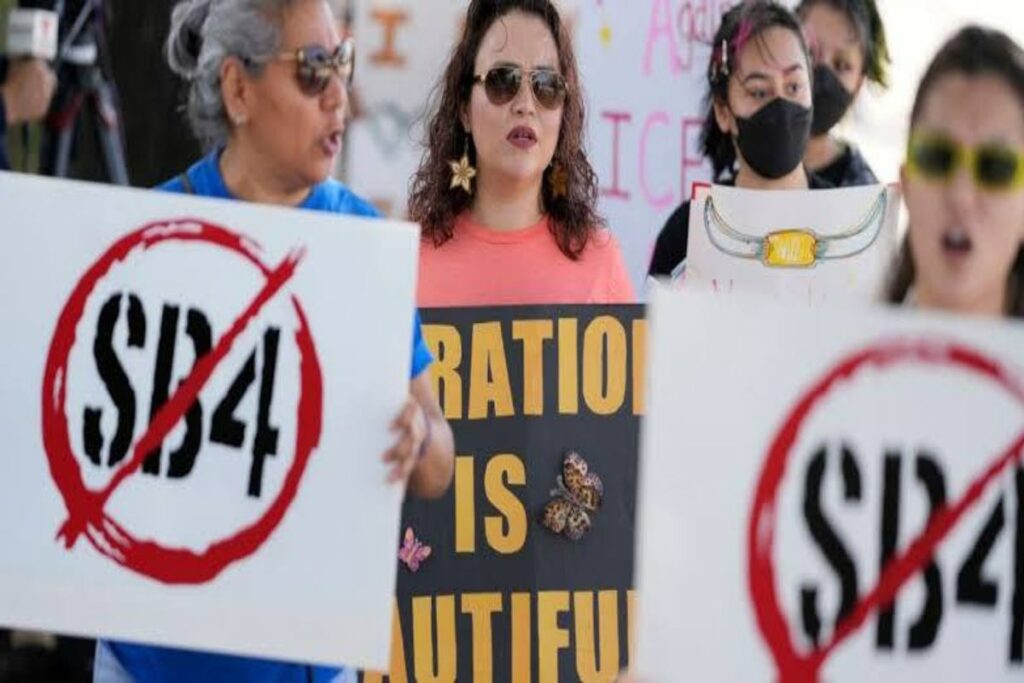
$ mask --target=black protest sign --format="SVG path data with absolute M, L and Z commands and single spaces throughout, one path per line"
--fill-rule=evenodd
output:
M 424 333 L 436 359 L 432 373 L 434 385 L 455 435 L 457 463 L 453 486 L 441 501 L 407 501 L 403 513 L 404 559 L 400 564 L 390 681 L 609 681 L 629 660 L 628 635 L 632 619 L 633 549 L 638 426 L 643 407 L 646 326 L 641 306 L 548 306 L 423 310 Z M 556 534 L 541 522 L 550 502 L 549 518 L 565 512 L 580 537 L 573 541 L 568 529 Z M 364 681 L 380 681 L 378 674 L 364 674 Z

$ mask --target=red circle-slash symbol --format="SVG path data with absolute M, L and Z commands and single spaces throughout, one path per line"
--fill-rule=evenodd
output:
M 871 347 L 846 358 L 802 395 L 784 421 L 769 447 L 755 493 L 748 526 L 748 585 L 759 628 L 773 656 L 781 681 L 815 681 L 829 655 L 867 621 L 872 612 L 890 604 L 902 586 L 919 571 L 968 510 L 980 501 L 983 494 L 1007 468 L 1020 460 L 1024 449 L 1023 432 L 971 482 L 959 499 L 937 510 L 922 533 L 884 568 L 875 587 L 860 597 L 852 612 L 838 624 L 829 641 L 806 653 L 798 652 L 776 590 L 776 578 L 772 553 L 777 513 L 776 503 L 788 462 L 804 423 L 826 396 L 862 371 L 908 365 L 965 371 L 985 381 L 994 383 L 1024 405 L 1024 386 L 1007 368 L 975 351 L 958 344 L 916 340 L 894 342 Z
M 122 565 L 164 583 L 191 584 L 210 582 L 228 565 L 255 552 L 277 527 L 293 500 L 312 452 L 319 442 L 322 422 L 322 379 L 319 361 L 303 308 L 294 294 L 290 299 L 298 320 L 295 341 L 299 355 L 300 390 L 296 418 L 295 456 L 278 495 L 255 522 L 197 552 L 181 548 L 165 547 L 154 541 L 137 539 L 103 510 L 108 499 L 122 482 L 139 470 L 149 451 L 158 446 L 184 415 L 240 335 L 293 274 L 303 254 L 292 253 L 273 269 L 262 263 L 250 241 L 224 228 L 193 219 L 149 224 L 119 240 L 91 266 L 78 283 L 60 314 L 48 353 L 42 388 L 42 431 L 50 472 L 67 506 L 68 519 L 57 534 L 70 549 L 83 532 L 98 551 Z M 101 491 L 86 488 L 79 463 L 73 452 L 65 406 L 69 356 L 76 341 L 75 332 L 92 292 L 115 264 L 165 243 L 199 243 L 213 246 L 250 264 L 262 274 L 265 285 L 208 354 L 198 359 L 190 374 L 153 418 L 145 432 L 133 445 L 129 457 Z

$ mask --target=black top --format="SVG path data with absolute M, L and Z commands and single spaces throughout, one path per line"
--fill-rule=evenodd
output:
M 843 142 L 843 151 L 837 158 L 824 167 L 813 172 L 836 187 L 846 187 L 870 185 L 878 184 L 878 179 L 859 151 L 848 143 Z
M 658 236 L 649 268 L 649 275 L 659 277 L 667 277 L 685 260 L 687 252 L 690 211 L 691 200 L 687 200 L 676 209 L 668 219 Z M 833 185 L 814 173 L 808 173 L 809 189 L 833 189 Z M 735 181 L 731 179 L 718 182 L 719 185 L 733 186 Z

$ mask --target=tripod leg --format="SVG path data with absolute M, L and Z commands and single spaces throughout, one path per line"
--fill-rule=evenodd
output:
M 78 116 L 84 99 L 71 86 L 60 84 L 52 107 L 45 124 L 40 163 L 40 173 L 56 177 L 67 177 L 72 149 L 75 138 Z
M 125 149 L 121 130 L 119 112 L 115 101 L 113 88 L 104 78 L 96 84 L 93 96 L 93 106 L 96 113 L 95 121 L 100 150 L 103 156 L 108 178 L 113 184 L 128 185 L 129 181 L 125 155 Z
M 55 177 L 68 177 L 70 158 L 76 130 L 76 122 L 73 118 L 57 131 L 55 139 L 52 143 L 53 147 L 42 173 Z

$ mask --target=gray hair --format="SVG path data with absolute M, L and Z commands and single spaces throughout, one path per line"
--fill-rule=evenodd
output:
M 181 0 L 173 9 L 165 54 L 170 68 L 189 83 L 186 107 L 187 117 L 193 132 L 207 150 L 225 145 L 230 134 L 230 125 L 221 95 L 220 69 L 225 59 L 233 56 L 240 59 L 250 74 L 258 76 L 265 64 L 280 47 L 281 19 L 283 10 L 300 0 Z

